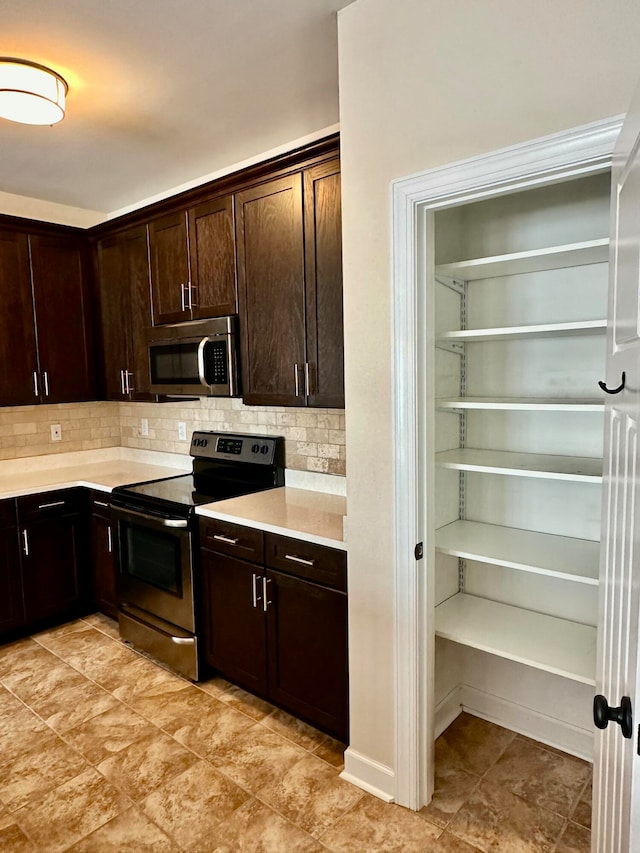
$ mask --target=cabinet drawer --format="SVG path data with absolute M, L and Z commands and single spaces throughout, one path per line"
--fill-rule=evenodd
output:
M 18 516 L 21 524 L 31 520 L 80 512 L 83 510 L 85 502 L 84 489 L 69 489 L 68 490 L 52 491 L 17 498 Z
M 0 528 L 5 528 L 15 526 L 16 522 L 16 515 L 15 500 L 13 499 L 0 500 Z
M 200 519 L 200 543 L 202 547 L 219 552 L 254 562 L 262 563 L 264 558 L 264 534 L 259 530 L 215 519 Z
M 90 502 L 91 514 L 101 516 L 106 518 L 110 518 L 110 511 L 109 492 L 93 491 L 90 494 Z
M 266 533 L 265 538 L 266 565 L 284 572 L 325 585 L 343 592 L 347 592 L 346 559 L 346 552 L 311 543 L 274 534 Z

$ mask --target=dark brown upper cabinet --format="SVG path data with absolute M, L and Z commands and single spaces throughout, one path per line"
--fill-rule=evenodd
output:
M 85 241 L 64 235 L 34 235 L 8 230 L 0 232 L 0 354 L 5 365 L 11 365 L 0 378 L 0 405 L 16 405 L 38 402 L 49 403 L 76 402 L 95 398 L 94 367 L 91 333 L 91 309 L 87 284 L 87 257 Z
M 151 270 L 154 324 L 163 324 L 237 313 L 233 208 L 233 196 L 227 195 L 202 203 L 188 210 L 168 214 L 152 222 L 150 226 Z
M 308 402 L 310 406 L 344 408 L 344 335 L 343 316 L 340 161 L 336 159 L 305 170 L 304 175 L 306 306 L 306 334 L 309 377 Z
M 98 280 L 101 314 L 106 398 L 116 400 L 138 400 L 155 399 L 148 391 L 149 377 L 145 330 L 152 325 L 149 267 L 148 235 L 146 226 L 142 226 L 102 239 L 98 245 Z
M 190 209 L 188 213 L 191 280 L 191 315 L 195 319 L 237 314 L 237 299 L 233 199 L 229 194 L 201 204 Z
M 0 231 L 0 361 L 5 367 L 0 372 L 0 405 L 19 405 L 33 403 L 39 401 L 36 346 L 31 287 L 28 238 L 27 234 L 10 231 Z
M 344 407 L 340 174 L 340 161 L 336 158 L 291 175 L 261 184 L 236 194 L 238 275 L 242 348 L 242 377 L 244 402 L 251 405 Z

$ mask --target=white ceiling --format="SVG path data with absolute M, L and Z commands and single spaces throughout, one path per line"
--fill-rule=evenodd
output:
M 29 127 L 0 119 L 0 191 L 108 213 L 333 125 L 338 121 L 337 12 L 352 0 L 17 0 L 0 0 L 0 55 L 26 58 L 55 68 L 69 83 L 66 118 L 54 127 Z

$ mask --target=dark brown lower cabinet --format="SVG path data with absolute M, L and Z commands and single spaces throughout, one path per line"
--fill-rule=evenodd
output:
M 348 740 L 348 665 L 346 557 L 343 552 L 204 518 L 200 526 L 201 543 L 207 546 L 200 551 L 203 583 L 205 650 L 207 664 L 224 676 L 343 741 Z M 285 571 L 271 567 L 284 561 Z M 256 560 L 239 559 L 235 553 Z
M 19 543 L 14 500 L 0 501 L 0 638 L 5 635 L 23 626 L 25 622 L 22 600 Z
M 228 556 L 202 550 L 202 565 L 207 619 L 206 654 L 209 665 L 253 692 L 265 695 L 267 690 L 266 618 L 260 601 L 260 607 L 254 607 L 254 585 L 260 572 L 260 567 Z
M 88 555 L 86 529 L 85 489 L 70 489 L 20 497 L 17 501 L 21 550 L 22 584 L 26 625 L 33 626 L 64 618 L 73 618 L 86 610 L 89 601 L 88 588 Z
M 116 620 L 117 618 L 116 565 L 114 546 L 115 540 L 114 524 L 110 516 L 109 504 L 103 493 L 95 492 L 91 496 L 91 558 L 93 601 L 98 610 Z
M 347 594 L 271 570 L 266 571 L 268 603 L 267 614 L 269 696 L 276 703 L 286 708 L 296 715 L 313 721 L 321 728 L 336 734 L 343 742 L 347 736 L 348 671 L 347 666 Z

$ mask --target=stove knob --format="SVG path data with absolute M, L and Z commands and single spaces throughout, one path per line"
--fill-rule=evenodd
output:
M 260 452 L 264 455 L 268 453 L 269 452 L 269 448 L 267 445 L 263 445 L 260 449 Z
M 259 452 L 260 448 L 260 446 L 256 443 L 254 443 L 251 448 L 252 452 L 255 454 L 257 454 Z

